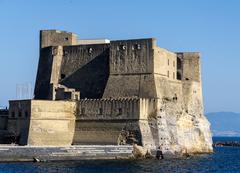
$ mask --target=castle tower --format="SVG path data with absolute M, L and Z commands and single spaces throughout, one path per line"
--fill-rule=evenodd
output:
M 62 31 L 54 30 L 41 30 L 40 33 L 40 55 L 37 74 L 35 87 L 34 94 L 34 98 L 37 99 L 53 99 L 53 95 L 54 88 L 59 82 L 62 58 L 63 56 L 63 46 L 71 45 L 75 45 L 77 42 L 77 37 L 74 33 Z
M 73 45 L 77 44 L 77 35 L 71 32 L 62 31 L 56 30 L 41 30 L 40 33 L 40 49 L 51 46 L 60 46 Z

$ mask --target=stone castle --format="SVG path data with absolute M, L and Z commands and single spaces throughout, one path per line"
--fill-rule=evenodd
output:
M 165 49 L 158 47 L 154 38 L 110 41 L 106 40 L 78 40 L 74 33 L 55 30 L 41 30 L 40 35 L 40 55 L 33 100 L 15 100 L 10 102 L 7 130 L 16 136 L 17 143 L 21 145 L 64 146 L 87 144 L 88 145 L 126 145 L 135 143 L 149 149 L 155 149 L 161 145 L 164 152 L 179 153 L 191 153 L 212 152 L 212 143 L 210 125 L 204 115 L 203 106 L 200 61 L 200 54 L 196 52 L 171 52 Z

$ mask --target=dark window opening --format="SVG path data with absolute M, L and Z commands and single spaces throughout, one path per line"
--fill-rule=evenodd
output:
M 14 117 L 15 117 L 15 112 L 11 112 L 11 116 Z
M 169 71 L 167 71 L 167 77 L 169 77 Z
M 182 77 L 180 72 L 177 72 L 177 78 L 178 80 L 182 80 Z
M 65 74 L 61 74 L 61 79 L 63 79 L 67 76 Z
M 173 99 L 175 101 L 177 101 L 177 94 L 175 92 Z
M 170 62 L 168 58 L 168 64 L 169 66 L 169 62 Z
M 173 79 L 175 79 L 175 72 L 173 72 Z
M 93 52 L 93 48 L 89 48 L 88 51 L 89 54 L 92 54 Z
M 103 113 L 103 109 L 101 108 L 99 108 L 99 114 L 102 115 Z
M 122 113 L 122 108 L 119 108 L 118 110 L 118 114 L 121 115 Z
M 120 49 L 122 50 L 126 50 L 126 46 L 124 45 L 120 45 Z
M 173 67 L 175 67 L 175 61 L 173 61 Z
M 65 37 L 64 40 L 67 41 L 68 41 L 68 37 Z
M 134 47 L 134 49 L 139 50 L 141 49 L 141 45 L 139 44 L 135 44 Z
M 25 112 L 25 116 L 27 119 L 28 115 L 28 112 L 26 110 Z
M 177 58 L 177 69 L 182 69 L 182 62 L 180 58 Z
M 68 51 L 65 50 L 63 53 L 64 55 L 68 55 Z
M 22 117 L 22 113 L 23 112 L 19 111 L 18 116 L 21 117 Z

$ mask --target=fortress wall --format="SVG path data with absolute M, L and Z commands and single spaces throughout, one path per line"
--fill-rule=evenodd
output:
M 148 99 L 142 98 L 144 99 L 140 99 L 140 118 L 138 119 L 143 120 L 147 120 L 151 117 L 156 115 L 157 110 L 160 109 L 159 104 L 160 100 L 158 99 Z
M 156 91 L 154 78 L 153 74 L 143 74 L 141 75 L 110 75 L 108 81 L 107 85 L 104 92 L 103 98 L 108 98 L 113 97 L 111 98 L 130 97 L 151 98 L 153 98 L 156 96 Z
M 69 75 L 71 75 L 77 70 L 85 66 L 90 63 L 97 58 L 103 57 L 103 58 L 108 60 L 109 54 L 109 44 L 93 44 L 91 45 L 82 45 L 68 46 L 64 46 L 63 50 L 64 56 L 63 54 L 63 59 L 61 67 L 61 73 L 65 75 L 66 79 Z
M 175 80 L 176 79 L 177 63 L 177 59 L 176 54 L 166 50 L 159 47 L 155 47 L 154 50 L 154 73 L 166 77 L 171 80 Z
M 187 80 L 201 82 L 201 77 L 200 60 L 200 53 L 194 52 L 193 53 L 189 52 L 184 52 L 183 55 L 183 80 Z
M 122 99 L 102 99 L 98 100 L 90 99 L 85 100 L 83 99 L 77 102 L 76 118 L 79 120 L 138 120 L 139 118 L 140 110 L 140 99 L 129 98 L 126 98 Z
M 127 139 L 131 137 L 141 143 L 141 137 L 137 122 L 138 122 L 140 111 L 140 99 L 125 99 L 112 99 L 90 100 L 81 100 L 77 103 L 76 126 L 74 136 L 73 144 L 116 144 L 114 145 L 120 144 L 127 143 L 129 144 L 133 142 L 132 139 Z
M 63 101 L 57 101 L 23 100 L 16 101 L 10 101 L 10 110 L 8 126 L 8 131 L 16 135 L 20 139 L 16 142 L 22 145 L 35 145 L 40 146 L 42 145 L 59 146 L 71 145 L 73 137 L 74 130 L 75 124 L 75 117 L 74 113 L 75 109 L 75 102 Z
M 27 143 L 29 132 L 30 121 L 31 109 L 31 100 L 20 100 L 22 101 L 17 100 L 15 101 L 9 101 L 9 115 L 7 127 L 8 132 L 9 132 L 17 137 L 17 142 L 21 145 L 26 145 Z
M 7 125 L 9 116 L 9 111 L 6 107 L 6 109 L 0 109 L 0 131 L 3 130 L 5 131 L 7 129 Z M 0 142 L 1 140 L 1 135 L 0 137 Z
M 121 140 L 124 143 L 132 144 L 134 139 L 136 143 L 142 144 L 143 141 L 145 144 L 154 143 L 151 130 L 149 124 L 148 119 L 153 116 L 156 116 L 157 109 L 159 108 L 160 99 L 129 99 L 112 99 L 90 100 L 81 100 L 78 102 L 76 126 L 74 138 L 74 144 L 121 144 Z M 121 108 L 122 114 L 119 115 L 119 108 Z M 102 114 L 100 114 L 100 107 L 102 110 Z
M 158 98 L 166 99 L 169 100 L 173 100 L 173 98 L 177 97 L 176 99 L 181 102 L 182 100 L 182 82 L 177 80 L 172 81 L 167 78 L 160 76 L 162 75 L 155 74 L 154 77 L 156 85 L 157 97 Z
M 93 45 L 89 45 L 67 46 L 63 47 L 63 58 L 61 66 L 60 84 L 62 84 L 70 88 L 75 88 L 76 90 L 81 92 L 81 98 L 101 98 L 103 94 L 107 81 L 109 74 L 109 44 L 97 44 Z
M 127 40 L 111 41 L 110 46 L 111 44 L 110 53 L 110 65 L 109 63 L 110 70 L 110 74 L 104 93 L 103 97 L 105 98 L 114 97 L 112 98 L 127 97 L 147 97 L 147 98 L 156 96 L 156 91 L 154 87 L 153 68 L 153 46 L 156 44 L 154 39 L 151 38 L 149 39 Z
M 77 35 L 76 35 L 73 33 L 64 31 L 52 30 L 41 30 L 40 33 L 40 49 L 43 48 L 51 46 L 60 46 L 73 45 L 77 44 Z
M 202 90 L 201 83 L 197 82 L 185 81 L 183 83 L 183 94 L 184 106 L 186 110 L 187 110 L 189 114 L 194 115 L 203 115 L 203 105 Z
M 149 73 L 153 73 L 153 47 L 155 44 L 155 39 L 151 38 L 149 39 L 124 40 L 112 41 L 110 43 L 111 47 L 110 52 L 110 74 L 136 74 Z
M 52 68 L 50 82 L 52 84 L 57 85 L 59 81 L 60 71 L 61 64 L 63 56 L 63 47 L 61 46 L 55 46 L 53 47 L 52 48 L 52 54 L 53 58 L 52 56 L 53 61 L 52 64 Z
M 40 53 L 40 57 L 38 66 L 38 70 L 37 74 L 34 95 L 35 100 L 36 99 L 47 99 L 52 100 L 54 95 L 50 84 L 57 85 L 59 81 L 60 69 L 62 58 L 63 53 L 62 46 L 51 46 L 53 47 L 49 47 L 41 49 Z
M 71 145 L 73 137 L 75 125 L 75 114 L 74 116 L 75 108 L 75 102 L 65 101 L 49 101 L 31 100 L 31 118 L 29 132 L 28 145 L 41 145 L 60 146 Z
M 40 50 L 40 56 L 38 65 L 38 69 L 36 79 L 34 94 L 34 98 L 37 99 L 47 99 L 49 98 L 50 88 L 50 84 L 52 69 L 53 58 L 52 53 L 52 47 L 48 47 Z
M 126 120 L 104 121 L 98 120 L 100 121 L 83 121 L 77 120 L 76 123 L 76 127 L 73 142 L 73 144 L 85 144 L 92 145 L 96 144 L 101 145 L 118 145 L 131 144 L 134 142 L 133 141 L 139 144 L 141 144 L 141 136 L 139 128 L 138 121 L 136 120 Z
M 8 120 L 8 116 L 4 115 L 1 115 L 0 113 L 0 130 L 6 130 L 7 128 Z

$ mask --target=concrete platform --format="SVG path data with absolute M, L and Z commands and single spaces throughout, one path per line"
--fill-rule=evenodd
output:
M 40 161 L 71 160 L 78 160 L 101 159 L 128 159 L 133 157 L 132 153 L 133 149 L 133 147 L 128 145 L 126 146 L 103 145 L 78 145 L 66 147 L 49 147 L 37 146 L 39 147 L 33 146 L 18 146 L 4 145 L 0 145 L 0 161 L 32 161 L 36 160 Z

